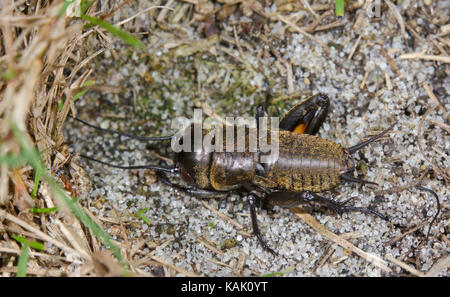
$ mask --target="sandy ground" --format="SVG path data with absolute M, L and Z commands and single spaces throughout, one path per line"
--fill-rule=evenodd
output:
M 300 33 L 289 32 L 285 23 L 255 16 L 247 17 L 232 16 L 227 23 L 218 22 L 219 42 L 214 42 L 185 56 L 173 57 L 176 50 L 190 50 L 194 41 L 208 41 L 200 28 L 168 23 L 165 29 L 154 28 L 145 14 L 137 18 L 133 26 L 152 29 L 141 38 L 148 46 L 148 52 L 137 52 L 117 41 L 92 63 L 96 83 L 110 87 L 109 91 L 91 91 L 76 102 L 79 117 L 99 126 L 144 135 L 163 135 L 171 133 L 171 121 L 179 117 L 192 117 L 194 106 L 202 106 L 206 113 L 212 112 L 221 117 L 253 115 L 255 106 L 265 100 L 264 78 L 268 79 L 274 98 L 269 111 L 272 115 L 282 114 L 307 94 L 325 93 L 330 97 L 332 108 L 327 120 L 319 132 L 320 137 L 331 139 L 347 147 L 358 143 L 368 135 L 373 135 L 397 121 L 389 137 L 371 145 L 356 156 L 366 179 L 377 182 L 379 186 L 362 186 L 346 183 L 323 195 L 341 201 L 354 196 L 353 204 L 359 206 L 374 204 L 375 209 L 389 217 L 389 223 L 371 215 L 353 213 L 340 216 L 312 207 L 305 207 L 325 228 L 344 237 L 361 250 L 384 259 L 394 257 L 424 273 L 449 253 L 448 187 L 420 150 L 417 137 L 422 138 L 424 154 L 441 168 L 448 168 L 450 143 L 448 134 L 435 123 L 448 123 L 447 116 L 435 104 L 423 87 L 428 84 L 445 109 L 450 109 L 448 67 L 443 63 L 418 59 L 399 59 L 405 53 L 434 52 L 433 43 L 421 41 L 408 30 L 403 38 L 397 19 L 387 7 L 378 18 L 365 18 L 355 32 L 354 27 L 357 17 L 354 12 L 347 13 L 341 26 L 313 33 L 315 41 Z M 274 256 L 264 251 L 256 238 L 252 236 L 248 205 L 245 198 L 234 195 L 222 200 L 206 200 L 209 206 L 241 225 L 241 229 L 205 207 L 201 200 L 179 192 L 156 181 L 152 172 L 141 170 L 119 170 L 80 160 L 93 182 L 93 187 L 83 198 L 91 211 L 103 221 L 105 229 L 118 241 L 123 243 L 123 236 L 116 224 L 108 224 L 106 219 L 115 220 L 113 208 L 121 214 L 133 253 L 131 262 L 144 271 L 159 275 L 184 275 L 150 264 L 140 265 L 138 261 L 149 253 L 178 267 L 205 276 L 258 275 L 284 271 L 286 276 L 386 276 L 409 273 L 386 260 L 391 272 L 387 272 L 348 250 L 341 247 L 307 225 L 289 210 L 276 207 L 258 211 L 258 220 L 266 241 L 280 255 Z M 169 143 L 147 143 L 104 134 L 70 120 L 66 125 L 67 140 L 71 142 L 71 150 L 117 164 L 168 164 L 151 154 L 152 152 L 171 157 Z M 406 233 L 427 220 L 436 213 L 436 201 L 431 195 L 412 188 L 375 197 L 377 191 L 407 185 L 416 181 L 428 171 L 432 172 L 424 177 L 422 185 L 436 191 L 443 209 L 431 230 L 429 242 L 423 243 L 429 225 L 424 225 L 413 232 Z M 417 26 L 428 30 L 420 33 L 424 39 L 438 32 L 439 25 L 429 24 L 419 6 L 411 2 L 396 7 L 405 19 L 412 8 L 417 7 L 414 16 Z M 449 11 L 448 1 L 434 1 L 434 14 Z M 118 21 L 132 15 L 142 7 L 121 10 L 116 16 Z M 266 29 L 258 33 L 268 38 L 266 43 L 255 31 L 259 22 L 266 22 Z M 137 219 L 134 214 L 143 209 L 150 223 Z M 293 92 L 305 92 L 302 96 L 278 99 Z M 252 33 L 246 34 L 243 24 L 253 24 Z M 420 133 L 419 128 L 423 115 L 427 116 Z M 93 41 L 92 53 L 100 46 Z M 172 180 L 181 184 L 181 178 L 174 176 Z M 449 276 L 445 268 L 439 275 Z M 272 5 L 266 12 L 277 9 Z

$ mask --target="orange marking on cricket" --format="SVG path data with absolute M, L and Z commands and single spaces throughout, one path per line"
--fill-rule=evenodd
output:
M 308 124 L 301 124 L 297 125 L 293 131 L 293 133 L 305 134 L 304 133 L 305 129 L 306 131 L 307 125 Z

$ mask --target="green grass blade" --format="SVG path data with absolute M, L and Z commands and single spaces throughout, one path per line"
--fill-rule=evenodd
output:
M 8 155 L 0 155 L 0 164 L 5 164 L 9 167 L 15 167 L 23 164 L 26 163 L 27 160 L 25 156 L 21 155 L 21 154 L 17 156 L 13 156 L 10 154 L 6 154 Z
M 344 6 L 345 6 L 344 2 L 346 1 L 344 0 L 336 0 L 335 3 L 335 12 L 336 16 L 344 16 L 345 10 Z
M 63 15 L 66 11 L 70 4 L 71 4 L 76 0 L 65 0 L 65 1 L 62 6 L 58 13 L 58 15 L 59 17 Z
M 88 1 L 82 0 L 78 7 L 77 7 L 73 10 L 77 10 L 78 9 L 80 14 L 81 13 L 84 14 L 95 1 Z M 61 16 L 66 13 L 66 12 L 68 8 L 71 4 L 75 3 L 75 0 L 65 0 L 59 12 L 58 11 L 58 16 Z
M 26 277 L 27 273 L 27 269 L 29 257 L 29 247 L 26 243 L 22 245 L 22 247 L 21 252 L 18 259 L 18 268 L 16 276 L 19 277 Z
M 28 162 L 36 171 L 40 170 L 42 179 L 48 183 L 51 189 L 73 213 L 78 218 L 82 224 L 92 230 L 93 233 L 109 248 L 125 269 L 127 269 L 127 265 L 122 256 L 119 249 L 111 240 L 108 234 L 99 227 L 82 209 L 60 186 L 56 182 L 48 173 L 44 165 L 41 160 L 38 152 L 27 138 L 26 134 L 19 129 L 14 123 L 11 123 L 11 130 L 21 148 L 21 154 L 26 157 Z
M 76 94 L 75 95 L 72 100 L 74 102 L 86 93 L 89 89 L 90 88 L 87 88 L 81 91 Z M 82 85 L 82 87 L 89 87 L 93 85 L 94 85 L 94 81 L 90 80 L 86 80 Z M 65 102 L 66 98 L 65 96 L 61 101 L 58 107 L 58 110 L 61 111 Z
M 111 33 L 112 34 L 119 37 L 120 38 L 125 42 L 134 47 L 144 48 L 144 45 L 137 39 L 131 35 L 119 29 L 113 25 L 109 23 L 99 19 L 89 16 L 82 14 L 80 18 L 90 23 L 90 24 L 97 25 L 105 29 Z
M 8 69 L 4 71 L 0 71 L 0 78 L 6 80 L 10 80 L 16 77 L 17 75 L 16 73 L 13 69 L 9 69 L 8 67 Z
M 42 243 L 31 240 L 29 240 L 23 237 L 16 235 L 12 235 L 13 240 L 14 239 L 23 245 L 25 245 L 25 244 L 30 247 L 38 250 L 43 251 L 45 248 L 44 244 Z
M 31 213 L 35 213 L 39 214 L 46 213 L 50 213 L 56 211 L 58 211 L 58 207 L 54 207 L 52 208 L 32 208 L 30 209 Z
M 36 170 L 35 176 L 34 185 L 31 197 L 34 199 L 36 198 L 39 182 L 41 173 L 40 170 Z
M 149 225 L 151 223 L 149 219 L 144 215 L 142 214 L 148 210 L 148 208 L 143 208 L 145 209 L 142 209 L 135 214 L 135 216 L 144 221 L 145 223 Z

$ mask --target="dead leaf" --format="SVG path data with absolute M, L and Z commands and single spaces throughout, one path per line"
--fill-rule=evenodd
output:
M 13 204 L 20 210 L 18 211 L 23 211 L 28 209 L 34 206 L 34 202 L 29 193 L 21 175 L 18 169 L 15 169 L 11 171 L 10 176 L 14 184 L 14 191 Z
M 123 276 L 125 272 L 121 265 L 114 260 L 110 251 L 101 251 L 93 254 L 92 257 L 93 262 L 96 273 L 100 276 L 114 277 Z

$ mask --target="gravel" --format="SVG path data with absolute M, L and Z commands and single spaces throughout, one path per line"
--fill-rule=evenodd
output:
M 430 194 L 411 188 L 376 199 L 374 191 L 405 185 L 415 181 L 427 170 L 432 169 L 419 149 L 417 137 L 424 139 L 424 153 L 442 168 L 448 168 L 450 143 L 447 133 L 429 121 L 448 123 L 440 108 L 432 111 L 423 125 L 422 135 L 418 135 L 419 124 L 428 106 L 434 106 L 422 85 L 428 82 L 446 109 L 450 109 L 449 95 L 450 78 L 437 75 L 444 64 L 422 60 L 398 59 L 401 54 L 410 52 L 433 51 L 432 43 L 418 43 L 412 48 L 407 48 L 394 18 L 385 10 L 379 20 L 366 23 L 360 33 L 364 36 L 351 59 L 347 60 L 358 37 L 353 30 L 354 12 L 342 19 L 345 26 L 313 34 L 316 38 L 328 45 L 329 56 L 325 55 L 322 46 L 301 34 L 289 33 L 275 45 L 281 58 L 291 63 L 294 90 L 328 94 L 333 108 L 318 135 L 346 146 L 357 144 L 366 136 L 386 128 L 397 120 L 389 138 L 366 147 L 356 158 L 367 167 L 365 179 L 379 183 L 379 187 L 343 183 L 332 192 L 322 194 L 340 201 L 356 196 L 352 203 L 356 206 L 367 206 L 377 201 L 375 208 L 389 217 L 389 222 L 367 214 L 351 213 L 340 216 L 313 208 L 307 208 L 317 220 L 333 233 L 340 234 L 351 232 L 355 235 L 349 241 L 359 248 L 383 258 L 388 255 L 397 258 L 424 272 L 449 253 L 448 189 L 442 177 L 433 173 L 424 179 L 423 186 L 434 190 L 445 207 L 431 230 L 429 243 L 423 244 L 428 225 L 388 245 L 386 243 L 434 215 L 436 211 L 436 202 Z M 92 212 L 99 216 L 115 218 L 111 205 L 120 213 L 126 223 L 131 247 L 144 238 L 143 252 L 152 254 L 183 269 L 206 276 L 257 275 L 285 271 L 285 276 L 383 276 L 406 273 L 401 268 L 390 263 L 393 273 L 389 275 L 364 259 L 342 248 L 316 232 L 286 209 L 277 207 L 259 210 L 258 220 L 267 243 L 280 254 L 276 257 L 264 251 L 256 238 L 245 234 L 252 231 L 246 198 L 232 195 L 222 200 L 206 200 L 210 206 L 244 226 L 244 232 L 204 207 L 199 199 L 177 191 L 153 179 L 151 173 L 143 170 L 120 170 L 80 160 L 93 182 L 93 187 L 83 197 Z M 268 77 L 274 97 L 289 93 L 286 72 L 280 72 L 277 63 L 286 68 L 275 55 L 259 56 L 245 47 L 243 57 L 235 47 L 231 52 L 259 70 L 254 71 L 217 48 L 217 56 L 207 52 L 176 59 L 170 56 L 171 50 L 155 39 L 164 33 L 155 29 L 147 41 L 151 45 L 147 53 L 139 54 L 117 41 L 111 45 L 120 58 L 112 59 L 110 49 L 92 65 L 97 69 L 93 75 L 97 83 L 122 87 L 122 93 L 91 91 L 76 102 L 79 117 L 99 126 L 144 135 L 162 135 L 171 133 L 171 120 L 182 116 L 191 118 L 196 101 L 206 103 L 221 117 L 253 115 L 255 105 L 264 101 L 264 77 Z M 151 151 L 170 156 L 169 144 L 163 143 L 145 143 L 113 135 L 103 134 L 70 120 L 66 126 L 67 139 L 73 142 L 71 150 L 117 164 L 167 164 L 151 155 Z M 199 29 L 185 26 L 181 29 L 189 40 L 200 39 Z M 281 101 L 276 107 L 283 113 L 300 99 Z M 282 23 L 269 21 L 268 27 L 275 36 L 283 27 Z M 399 67 L 399 76 L 383 54 L 384 49 Z M 143 208 L 150 225 L 133 215 Z M 225 240 L 235 239 L 236 246 L 221 250 Z M 140 266 L 143 271 L 155 273 L 154 265 Z M 199 238 L 208 240 L 220 253 L 200 242 Z M 253 19 L 233 15 L 234 22 Z M 233 37 L 233 26 L 221 29 Z M 136 12 L 123 10 L 124 18 Z M 448 277 L 448 269 L 443 269 L 439 275 Z M 123 242 L 121 233 L 111 236 Z M 144 27 L 146 21 L 142 15 L 139 22 Z M 174 176 L 172 180 L 181 184 L 181 178 Z M 232 89 L 233 84 L 240 82 L 240 86 Z M 136 253 L 133 261 L 143 256 Z M 124 119 L 107 117 L 112 114 Z M 104 224 L 107 232 L 112 225 Z M 432 147 L 446 155 L 441 156 Z

